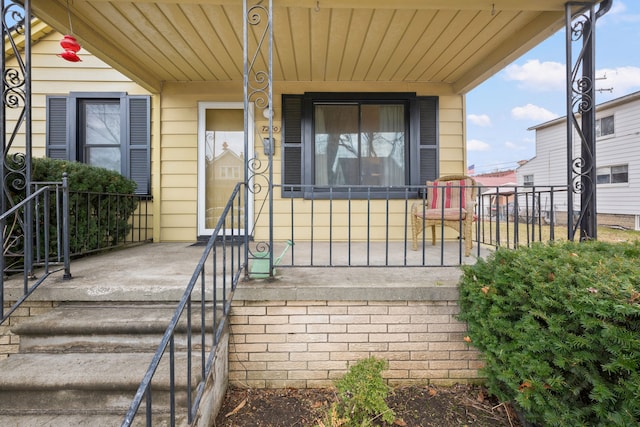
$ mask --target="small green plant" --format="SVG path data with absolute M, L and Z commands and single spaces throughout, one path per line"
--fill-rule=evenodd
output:
M 391 425 L 395 419 L 395 414 L 387 405 L 385 400 L 390 390 L 382 377 L 382 372 L 387 366 L 387 361 L 371 357 L 359 361 L 350 368 L 343 378 L 336 382 L 336 386 L 338 393 L 338 401 L 332 408 L 332 412 L 330 416 L 331 425 L 350 427 L 365 427 L 373 425 L 373 420 L 380 418 Z

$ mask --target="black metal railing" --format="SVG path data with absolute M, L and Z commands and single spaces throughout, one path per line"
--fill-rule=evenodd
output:
M 160 423 L 176 425 L 177 420 L 190 426 L 197 416 L 199 406 L 205 392 L 205 385 L 214 368 L 215 355 L 227 325 L 234 291 L 247 265 L 245 236 L 238 233 L 244 223 L 244 184 L 237 184 L 223 211 L 198 263 L 138 389 L 121 426 L 130 426 L 139 412 L 146 417 L 146 425 L 156 425 Z
M 67 279 L 71 277 L 70 268 L 69 239 L 69 221 L 68 212 L 69 194 L 67 177 L 63 176 L 63 182 L 39 183 L 30 195 L 0 216 L 0 228 L 3 234 L 3 251 L 0 262 L 0 323 L 4 322 L 36 289 L 53 272 L 64 270 L 63 278 Z M 16 302 L 5 311 L 4 305 L 6 299 L 5 274 L 22 272 L 22 288 L 19 296 L 14 296 Z M 34 268 L 43 267 L 37 278 Z
M 281 242 L 292 240 L 295 244 L 281 262 L 282 267 L 312 266 L 317 267 L 400 267 L 423 266 L 455 266 L 467 262 L 464 244 L 457 232 L 446 231 L 446 227 L 436 227 L 437 244 L 432 247 L 431 240 L 423 231 L 418 239 L 417 251 L 412 250 L 414 231 L 412 227 L 411 208 L 414 203 L 425 205 L 426 199 L 425 186 L 376 187 L 372 186 L 338 186 L 326 187 L 297 185 L 283 187 L 283 198 L 276 203 L 276 214 L 275 240 Z M 477 187 L 472 234 L 474 256 L 485 256 L 487 251 L 499 246 L 512 247 L 537 241 L 555 240 L 558 224 L 566 224 L 566 186 L 541 187 L 511 186 L 505 187 Z M 442 216 L 446 215 L 443 204 L 438 204 L 438 209 L 443 208 Z M 518 215 L 512 215 L 515 208 Z
M 70 191 L 70 246 L 71 256 L 84 255 L 133 244 L 151 241 L 153 236 L 151 214 L 151 197 L 132 194 L 108 193 L 103 193 L 84 191 Z
M 3 233 L 3 250 L 0 262 L 0 270 L 4 273 L 0 279 L 0 318 L 4 321 L 50 274 L 64 269 L 63 279 L 71 279 L 70 264 L 71 258 L 152 240 L 151 197 L 125 194 L 69 191 L 66 173 L 62 182 L 32 182 L 30 196 L 0 216 L 0 228 Z M 5 311 L 4 306 L 5 301 L 14 301 L 16 297 L 7 298 L 5 279 L 18 277 L 22 275 L 23 289 L 15 304 Z
M 567 238 L 568 223 L 567 198 L 571 196 L 565 184 L 560 186 L 511 186 L 479 187 L 479 194 L 477 208 L 478 218 L 476 226 L 475 240 L 486 246 L 514 248 L 523 245 L 527 246 L 534 242 L 544 242 Z

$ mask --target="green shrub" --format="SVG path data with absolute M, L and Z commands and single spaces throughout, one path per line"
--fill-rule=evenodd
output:
M 498 250 L 486 260 L 479 260 L 474 266 L 465 266 L 460 284 L 460 320 L 467 321 L 471 344 L 483 352 L 485 363 L 484 372 L 490 392 L 502 400 L 516 402 L 530 422 L 548 426 L 586 425 L 593 426 L 640 426 L 640 244 L 610 244 L 599 242 L 545 244 L 514 250 Z
M 135 182 L 125 178 L 117 172 L 80 163 L 46 158 L 33 158 L 31 180 L 35 182 L 61 182 L 63 173 L 67 172 L 70 195 L 69 203 L 70 217 L 70 253 L 80 254 L 114 246 L 124 241 L 130 229 L 129 219 L 137 206 L 137 200 L 133 196 L 136 186 Z M 52 202 L 50 218 L 52 222 L 50 250 L 55 253 L 55 212 L 56 205 Z M 18 201 L 24 199 L 24 189 L 14 188 L 14 199 Z M 40 222 L 43 222 L 43 212 L 38 212 Z
M 343 426 L 364 427 L 373 425 L 373 420 L 380 418 L 391 425 L 395 419 L 395 414 L 387 405 L 385 401 L 389 392 L 389 388 L 382 377 L 381 373 L 386 367 L 386 361 L 373 357 L 358 361 L 353 365 L 344 377 L 335 383 L 338 391 L 338 404 L 332 408 L 333 412 L 332 418 L 340 420 L 337 424 Z

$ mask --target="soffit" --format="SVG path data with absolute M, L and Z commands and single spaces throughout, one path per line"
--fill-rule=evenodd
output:
M 382 82 L 439 83 L 448 85 L 455 94 L 468 91 L 562 27 L 564 22 L 564 2 L 560 0 L 521 1 L 517 0 L 395 0 L 273 0 L 273 26 L 274 36 L 273 81 L 352 82 Z M 243 13 L 241 0 L 162 1 L 88 0 L 73 0 L 69 3 L 74 34 L 83 47 L 151 91 L 158 92 L 164 82 L 243 81 L 242 31 Z M 32 0 L 33 14 L 64 34 L 70 32 L 66 0 Z

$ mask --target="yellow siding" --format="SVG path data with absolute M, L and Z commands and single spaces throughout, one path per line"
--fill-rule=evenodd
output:
M 242 102 L 242 83 L 237 81 L 212 83 L 167 83 L 160 94 L 152 99 L 152 181 L 154 225 L 154 238 L 160 241 L 194 241 L 197 236 L 197 156 L 198 102 Z M 45 37 L 33 46 L 32 66 L 33 80 L 33 151 L 35 156 L 43 156 L 45 152 L 46 110 L 46 96 L 53 94 L 65 95 L 74 91 L 126 92 L 130 94 L 150 94 L 142 88 L 84 50 L 79 51 L 83 62 L 70 63 L 59 58 L 61 35 L 54 32 Z M 281 94 L 311 91 L 413 91 L 420 95 L 439 95 L 440 174 L 460 173 L 464 171 L 465 152 L 464 133 L 464 96 L 453 94 L 449 85 L 441 84 L 386 82 L 317 82 L 274 82 L 273 107 L 276 146 L 273 167 L 274 184 L 281 183 Z M 327 201 L 314 202 L 314 238 L 321 240 L 328 237 L 330 225 L 334 239 L 346 237 L 349 220 L 347 201 L 334 201 L 333 210 L 330 214 Z M 291 219 L 290 214 L 291 200 L 280 200 L 280 189 L 274 192 L 275 202 L 274 213 L 276 239 L 290 238 Z M 367 202 L 358 200 L 351 203 L 352 239 L 359 240 L 366 238 Z M 393 200 L 389 205 L 390 237 L 402 240 L 405 232 L 404 200 Z M 294 199 L 296 238 L 301 239 L 309 235 L 311 201 Z M 385 201 L 372 201 L 372 239 L 384 239 L 383 227 L 387 222 Z M 256 153 L 261 160 L 265 160 L 260 139 L 268 134 L 267 123 L 256 110 Z M 267 237 L 266 214 L 257 220 L 255 232 L 257 240 Z M 17 112 L 8 110 L 8 117 L 15 120 Z M 255 197 L 259 200 L 265 197 L 264 193 Z M 17 144 L 13 149 L 24 150 Z
M 126 92 L 132 95 L 151 95 L 147 91 L 83 49 L 78 53 L 83 61 L 75 63 L 68 62 L 57 56 L 62 50 L 59 43 L 63 36 L 56 32 L 51 32 L 32 46 L 32 56 L 31 60 L 32 74 L 32 152 L 34 157 L 44 157 L 46 153 L 46 95 L 67 95 L 71 92 Z M 20 133 L 11 151 L 24 152 L 24 134 Z M 15 126 L 14 121 L 20 111 L 8 109 L 7 113 L 9 130 Z M 9 58 L 7 68 L 16 67 L 16 58 Z M 149 215 L 153 213 L 152 202 L 146 202 Z M 154 145 L 152 134 L 152 151 Z M 152 101 L 152 109 L 156 107 Z M 24 125 L 20 130 L 24 132 Z

